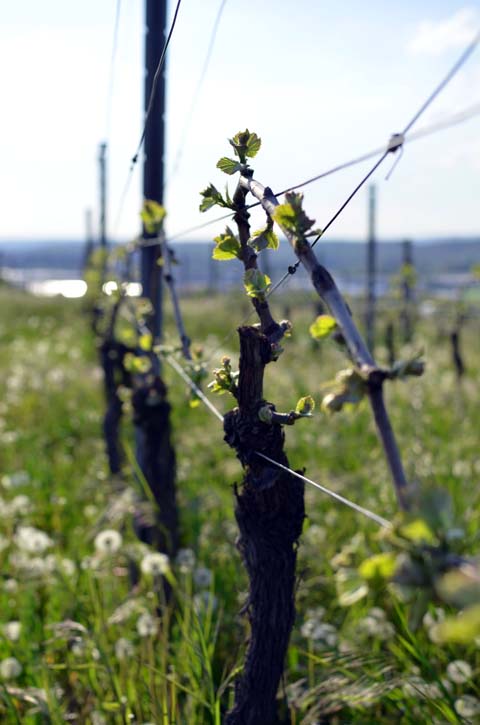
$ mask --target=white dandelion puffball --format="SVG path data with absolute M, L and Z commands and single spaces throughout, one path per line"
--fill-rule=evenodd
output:
M 193 576 L 195 584 L 200 588 L 206 588 L 210 587 L 212 580 L 213 576 L 211 570 L 205 567 L 198 567 L 194 572 Z
M 447 667 L 447 675 L 449 679 L 453 682 L 458 684 L 462 684 L 466 682 L 472 678 L 472 669 L 470 665 L 466 662 L 461 660 L 453 660 Z
M 457 713 L 461 716 L 467 718 L 473 717 L 480 714 L 480 700 L 473 696 L 469 695 L 464 695 L 455 701 L 454 706 Z
M 15 536 L 15 544 L 22 550 L 34 554 L 41 554 L 48 548 L 53 545 L 52 539 L 44 532 L 32 526 L 19 526 L 16 531 Z
M 99 532 L 95 538 L 94 543 L 96 551 L 100 554 L 112 554 L 117 552 L 122 547 L 122 537 L 118 531 L 111 529 L 106 529 L 106 530 Z
M 21 631 L 21 622 L 14 620 L 16 621 L 11 621 L 5 624 L 3 628 L 3 631 L 6 638 L 11 641 L 14 642 L 19 640 Z
M 12 657 L 8 657 L 0 662 L 0 677 L 5 680 L 9 679 L 13 679 L 17 677 L 21 674 L 22 670 L 22 666 L 16 658 Z
M 191 572 L 193 570 L 195 563 L 195 555 L 192 549 L 185 548 L 179 550 L 176 557 L 176 563 L 179 568 L 180 572 L 185 573 Z
M 141 637 L 145 637 L 152 636 L 157 633 L 158 625 L 158 621 L 149 613 L 145 611 L 138 619 L 136 624 L 138 633 Z
M 116 641 L 115 646 L 115 655 L 119 661 L 123 661 L 130 658 L 134 653 L 134 647 L 131 641 L 132 640 L 122 637 Z
M 170 567 L 169 562 L 169 558 L 166 554 L 159 552 L 152 552 L 145 555 L 142 560 L 140 566 L 143 573 L 148 575 L 157 576 L 165 574 L 169 571 Z

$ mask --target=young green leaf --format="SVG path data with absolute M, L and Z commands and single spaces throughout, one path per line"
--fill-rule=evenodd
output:
M 233 371 L 231 367 L 231 361 L 227 356 L 222 359 L 222 367 L 213 370 L 214 380 L 208 384 L 208 388 L 213 392 L 219 394 L 224 394 L 228 392 L 236 396 L 237 388 L 237 383 L 239 374 L 238 371 Z
M 313 339 L 319 340 L 324 338 L 330 335 L 335 329 L 337 325 L 335 319 L 331 316 L 327 314 L 323 314 L 318 316 L 314 322 L 310 325 L 309 330 L 310 334 Z
M 142 210 L 140 214 L 143 223 L 146 231 L 149 234 L 158 234 L 162 229 L 163 225 L 163 221 L 166 215 L 166 209 L 160 204 L 153 200 L 144 200 Z
M 303 194 L 294 192 L 285 193 L 285 203 L 276 207 L 272 214 L 273 219 L 282 227 L 287 231 L 295 235 L 298 239 L 302 239 L 311 228 L 315 221 L 307 217 L 303 209 Z
M 279 239 L 271 227 L 267 223 L 267 226 L 254 232 L 248 241 L 248 243 L 257 253 L 265 249 L 270 248 L 274 250 L 278 249 L 279 245 Z
M 347 404 L 358 404 L 363 398 L 367 389 L 365 380 L 359 374 L 356 370 L 352 369 L 340 370 L 335 377 L 334 386 L 333 390 L 324 397 L 322 401 L 321 407 L 323 411 L 329 413 L 338 412 Z
M 146 374 L 151 368 L 152 364 L 149 358 L 145 356 L 138 356 L 131 353 L 127 353 L 124 358 L 124 366 L 126 370 L 134 374 Z
M 365 579 L 377 579 L 375 578 L 389 579 L 395 572 L 397 564 L 396 563 L 396 554 L 393 552 L 384 552 L 372 556 L 364 560 L 360 565 L 358 570 L 360 575 Z
M 244 279 L 244 285 L 247 295 L 253 298 L 264 299 L 267 292 L 270 286 L 271 282 L 270 278 L 257 269 L 249 269 L 245 272 Z
M 474 640 L 480 635 L 480 604 L 476 604 L 465 609 L 457 615 L 449 617 L 435 626 L 435 641 L 450 643 L 458 643 L 466 645 L 471 645 Z
M 227 157 L 222 157 L 217 163 L 216 167 L 228 175 L 232 175 L 241 169 L 241 164 L 234 160 Z
M 246 155 L 251 158 L 255 157 L 261 147 L 261 140 L 255 132 L 251 132 L 248 139 L 247 144 L 247 151 Z
M 138 344 L 141 350 L 148 351 L 152 350 L 152 345 L 153 339 L 151 333 L 145 333 L 141 335 L 140 335 L 138 340 Z
M 227 225 L 225 234 L 221 234 L 214 239 L 216 246 L 213 251 L 212 258 L 221 261 L 239 258 L 241 254 L 241 246 L 239 240 Z
M 216 205 L 226 208 L 230 208 L 230 206 L 213 184 L 210 184 L 207 188 L 200 192 L 203 199 L 200 205 L 199 209 L 202 213 L 208 210 L 212 207 Z
M 244 132 L 237 133 L 229 142 L 234 149 L 236 154 L 239 158 L 241 163 L 245 163 L 247 157 L 253 158 L 258 152 L 261 146 L 261 140 L 257 135 L 257 134 L 246 129 Z
M 298 415 L 304 417 L 311 417 L 313 412 L 315 408 L 315 402 L 312 396 L 308 395 L 299 399 L 296 405 L 295 412 Z

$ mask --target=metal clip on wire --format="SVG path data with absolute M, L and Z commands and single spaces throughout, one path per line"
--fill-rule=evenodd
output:
M 397 150 L 400 149 L 400 153 L 395 160 L 391 168 L 385 178 L 387 181 L 391 176 L 398 163 L 403 155 L 403 146 L 405 141 L 405 137 L 403 133 L 396 133 L 391 136 L 387 146 L 387 151 L 395 154 Z

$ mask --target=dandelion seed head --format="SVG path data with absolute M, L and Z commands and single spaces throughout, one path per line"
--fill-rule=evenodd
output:
M 78 637 L 70 644 L 70 649 L 73 655 L 78 658 L 82 658 L 85 655 L 86 649 L 85 641 L 82 638 Z
M 107 725 L 107 721 L 104 715 L 98 711 L 92 711 L 90 714 L 91 724 L 94 725 Z
M 52 539 L 44 532 L 32 526 L 19 526 L 16 531 L 14 539 L 16 544 L 20 549 L 29 553 L 40 554 L 44 553 L 47 549 L 53 545 Z
M 127 638 L 121 637 L 116 641 L 115 646 L 115 656 L 119 661 L 123 661 L 128 659 L 133 656 L 134 652 L 134 647 L 131 641 Z
M 4 625 L 3 630 L 5 636 L 9 641 L 15 642 L 19 640 L 21 631 L 21 624 L 19 621 L 13 620 Z
M 480 700 L 473 696 L 469 695 L 465 695 L 455 700 L 454 706 L 457 713 L 462 717 L 473 717 L 480 714 Z
M 336 629 L 333 625 L 326 623 L 319 623 L 314 619 L 306 621 L 302 627 L 301 630 L 302 635 L 313 642 L 320 647 L 327 648 L 335 647 L 338 641 L 338 633 Z
M 18 471 L 8 475 L 4 475 L 1 480 L 3 487 L 7 489 L 18 487 L 23 485 L 27 485 L 30 481 L 30 477 L 27 471 Z
M 184 573 L 188 573 L 192 571 L 194 567 L 195 563 L 195 555 L 192 549 L 186 548 L 179 550 L 176 557 L 176 563 L 179 568 L 180 572 Z
M 472 678 L 472 669 L 470 665 L 466 661 L 458 660 L 454 660 L 448 664 L 446 671 L 449 679 L 453 682 L 457 684 L 462 684 L 466 682 Z
M 22 666 L 16 658 L 12 657 L 8 657 L 0 662 L 0 677 L 5 680 L 17 678 L 21 674 L 22 670 Z
M 428 689 L 429 683 L 425 682 L 421 677 L 416 676 L 412 676 L 404 683 L 402 688 L 404 693 L 407 697 L 414 698 L 418 698 L 419 696 L 423 698 L 427 696 Z
M 33 507 L 32 503 L 27 495 L 19 494 L 13 498 L 10 502 L 10 512 L 14 515 L 26 515 L 32 511 Z
M 155 635 L 158 629 L 158 620 L 153 617 L 150 613 L 146 612 L 141 614 L 137 621 L 136 625 L 138 633 L 141 637 L 146 637 Z
M 441 608 L 438 607 L 433 609 L 426 612 L 422 620 L 424 626 L 428 631 L 432 628 L 437 624 L 445 619 L 445 611 Z
M 213 577 L 212 571 L 205 567 L 198 567 L 194 572 L 193 577 L 195 584 L 200 588 L 206 588 L 210 587 Z
M 158 576 L 166 574 L 170 570 L 169 558 L 166 554 L 159 552 L 146 553 L 141 562 L 140 567 L 142 572 L 147 575 Z
M 113 529 L 106 529 L 106 530 L 99 532 L 95 538 L 94 543 L 95 548 L 98 553 L 101 554 L 107 555 L 115 553 L 122 547 L 122 537 L 119 532 Z

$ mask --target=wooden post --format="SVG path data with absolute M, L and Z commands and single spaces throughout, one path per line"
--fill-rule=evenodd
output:
M 93 231 L 92 222 L 92 211 L 89 207 L 85 211 L 85 248 L 81 273 L 84 277 L 89 264 L 91 255 L 94 247 Z
M 178 510 L 176 500 L 176 459 L 171 439 L 170 406 L 167 399 L 167 389 L 162 379 L 159 361 L 153 351 L 149 356 L 151 368 L 147 374 L 136 376 L 132 399 L 136 432 L 136 456 L 141 470 L 152 492 L 158 507 L 155 528 L 145 532 L 145 537 L 160 550 L 165 551 L 171 556 L 175 554 L 179 544 Z M 144 109 L 151 107 L 145 130 L 145 154 L 143 170 L 143 198 L 153 200 L 161 204 L 163 200 L 164 172 L 163 162 L 164 150 L 164 126 L 165 78 L 163 69 L 156 75 L 165 40 L 166 10 L 166 0 L 146 0 L 145 61 L 146 65 Z M 141 277 L 143 296 L 150 300 L 153 312 L 149 327 L 154 340 L 158 341 L 162 335 L 162 266 L 158 264 L 163 252 L 159 238 L 158 243 L 141 249 Z M 149 236 L 144 228 L 143 233 L 144 238 Z
M 403 335 L 403 341 L 407 344 L 411 342 L 413 335 L 413 322 L 412 315 L 413 293 L 412 275 L 413 269 L 413 255 L 412 242 L 406 239 L 402 244 L 402 290 L 403 304 L 401 316 Z
M 154 95 L 145 131 L 143 175 L 143 198 L 163 204 L 164 170 L 164 148 L 165 126 L 164 122 L 165 102 L 165 77 L 164 66 L 153 83 L 165 41 L 166 13 L 166 0 L 146 0 L 145 68 L 144 109 L 146 116 L 153 89 Z M 141 280 L 144 297 L 150 299 L 153 309 L 152 332 L 156 341 L 162 337 L 162 266 L 157 263 L 162 255 L 162 248 L 160 243 L 154 245 L 143 247 L 141 251 Z M 144 228 L 143 233 L 144 238 L 157 237 L 156 233 L 148 234 Z

